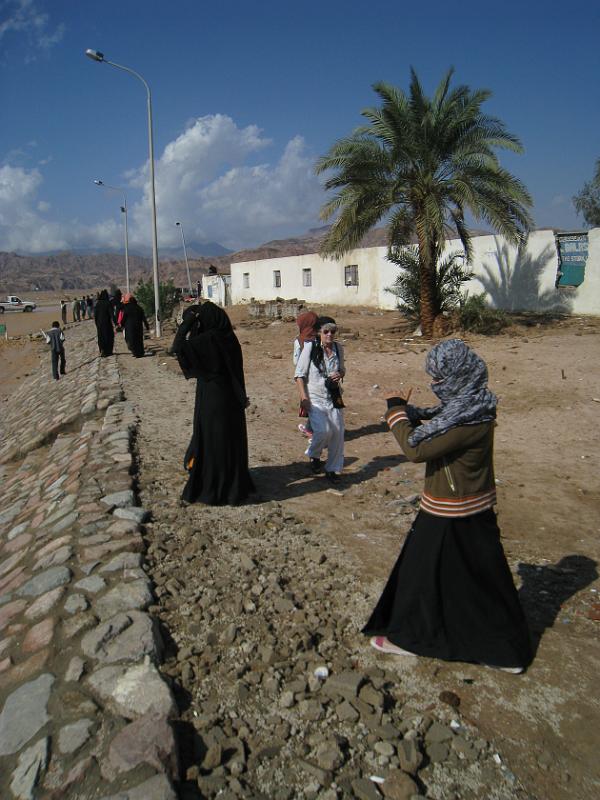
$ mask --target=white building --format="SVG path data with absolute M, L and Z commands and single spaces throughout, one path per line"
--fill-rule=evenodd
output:
M 209 274 L 202 276 L 202 296 L 206 299 L 210 300 L 218 305 L 223 306 L 231 305 L 231 276 L 226 274 Z
M 556 287 L 559 264 L 557 241 L 552 229 L 531 232 L 526 247 L 520 252 L 501 236 L 479 235 L 472 238 L 474 257 L 470 268 L 476 277 L 463 286 L 471 294 L 486 292 L 492 305 L 501 309 L 538 311 L 558 309 L 577 314 L 600 315 L 600 228 L 566 237 L 559 233 L 562 255 L 561 282 L 573 284 Z M 396 297 L 385 289 L 392 286 L 399 268 L 387 260 L 387 247 L 370 247 L 353 250 L 341 259 L 323 258 L 317 254 L 284 257 L 235 263 L 231 263 L 231 299 L 234 304 L 278 298 L 300 299 L 307 304 L 360 305 L 389 309 L 396 308 Z M 464 252 L 459 239 L 448 241 L 446 252 Z

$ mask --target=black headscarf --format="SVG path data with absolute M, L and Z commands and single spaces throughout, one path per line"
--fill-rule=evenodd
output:
M 184 312 L 182 323 L 179 327 L 172 346 L 172 351 L 176 354 L 183 373 L 186 379 L 199 377 L 201 360 L 208 348 L 215 349 L 221 356 L 230 379 L 234 395 L 242 407 L 246 407 L 248 400 L 246 394 L 241 347 L 225 311 L 214 303 L 207 301 L 199 305 L 192 305 Z

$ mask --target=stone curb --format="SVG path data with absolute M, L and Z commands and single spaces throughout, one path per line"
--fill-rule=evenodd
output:
M 179 780 L 177 746 L 171 722 L 178 711 L 170 689 L 157 668 L 164 649 L 158 625 L 146 611 L 153 600 L 152 584 L 143 568 L 144 541 L 140 530 L 147 513 L 137 506 L 132 479 L 132 439 L 137 422 L 131 405 L 124 400 L 116 358 L 100 359 L 89 327 L 70 330 L 67 346 L 67 376 L 54 382 L 45 358 L 36 374 L 21 385 L 3 413 L 0 458 L 0 634 L 0 796 L 17 800 L 70 798 L 88 796 L 137 800 L 170 800 L 176 796 L 171 782 Z

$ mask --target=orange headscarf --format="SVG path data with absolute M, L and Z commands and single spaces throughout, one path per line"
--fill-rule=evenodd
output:
M 296 320 L 299 330 L 299 334 L 298 338 L 302 347 L 305 342 L 313 339 L 316 334 L 316 325 L 318 318 L 317 314 L 309 311 L 299 315 Z

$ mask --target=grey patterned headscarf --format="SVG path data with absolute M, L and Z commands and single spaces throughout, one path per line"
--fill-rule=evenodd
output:
M 485 362 L 461 340 L 457 339 L 443 340 L 431 349 L 426 358 L 425 370 L 436 381 L 431 388 L 440 400 L 440 404 L 432 407 L 423 408 L 407 405 L 407 413 L 410 420 L 414 423 L 424 420 L 423 424 L 418 425 L 409 436 L 408 441 L 413 446 L 443 434 L 452 428 L 463 425 L 472 425 L 494 420 L 496 416 L 497 397 L 487 388 L 488 373 Z

